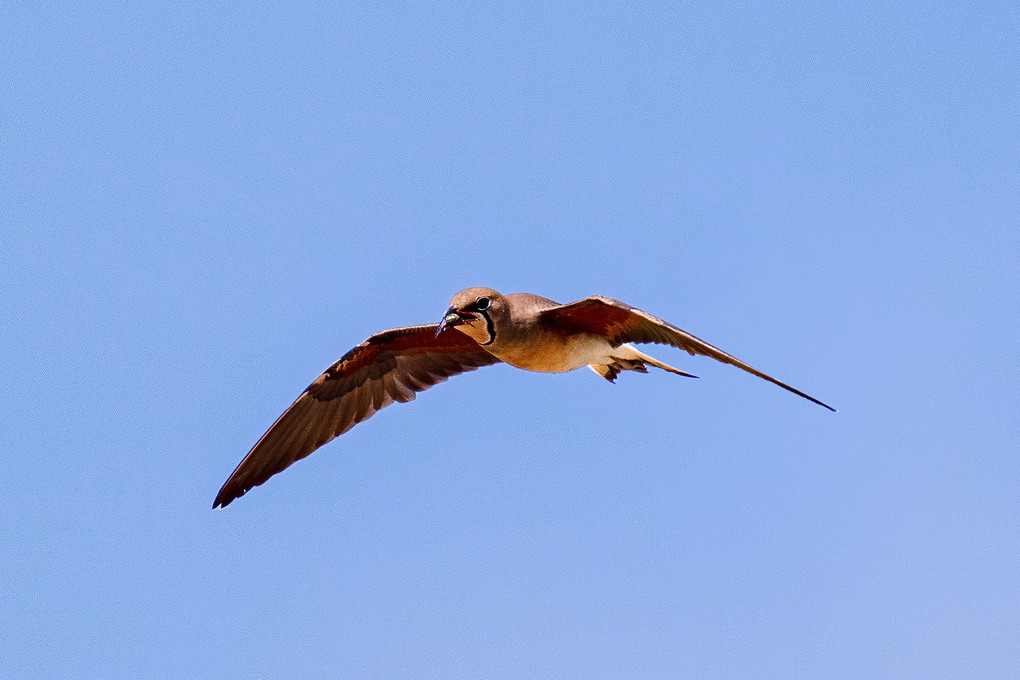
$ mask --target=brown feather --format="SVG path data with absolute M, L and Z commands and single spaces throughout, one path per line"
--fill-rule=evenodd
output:
M 216 497 L 213 507 L 223 507 L 328 442 L 395 401 L 405 402 L 413 400 L 416 394 L 452 376 L 500 361 L 460 332 L 445 332 L 436 337 L 437 324 L 393 329 L 377 333 L 351 350 L 319 376 L 278 419 L 255 445 L 230 476 Z

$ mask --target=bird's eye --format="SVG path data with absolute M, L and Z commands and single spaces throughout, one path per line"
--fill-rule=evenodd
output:
M 483 297 L 478 300 L 475 304 L 475 308 L 481 311 L 487 309 L 490 305 L 491 301 L 489 298 Z

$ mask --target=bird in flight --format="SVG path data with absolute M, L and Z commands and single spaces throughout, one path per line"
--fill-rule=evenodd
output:
M 355 347 L 320 375 L 265 433 L 229 477 L 215 499 L 213 507 L 223 507 L 393 402 L 409 402 L 420 392 L 459 373 L 502 362 L 531 371 L 560 373 L 586 366 L 613 383 L 622 370 L 646 372 L 649 365 L 681 376 L 696 377 L 640 352 L 631 343 L 660 343 L 731 364 L 830 410 L 835 409 L 651 314 L 607 297 L 595 296 L 564 305 L 533 294 L 502 295 L 493 289 L 476 287 L 456 293 L 440 323 L 397 328 L 379 332 Z

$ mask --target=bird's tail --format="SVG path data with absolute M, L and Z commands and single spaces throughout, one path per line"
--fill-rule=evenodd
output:
M 609 381 L 614 382 L 619 373 L 624 370 L 630 370 L 647 373 L 647 364 L 672 373 L 686 377 L 696 378 L 697 376 L 675 368 L 641 352 L 629 344 L 623 344 L 615 349 L 611 357 L 612 361 L 608 363 L 590 364 L 589 368 Z

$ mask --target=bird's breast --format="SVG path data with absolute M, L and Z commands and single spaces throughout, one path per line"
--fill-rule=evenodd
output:
M 589 334 L 563 335 L 549 333 L 529 342 L 509 343 L 505 346 L 489 348 L 491 352 L 505 362 L 522 369 L 541 372 L 567 372 L 592 363 L 605 363 L 614 348 L 604 337 Z

